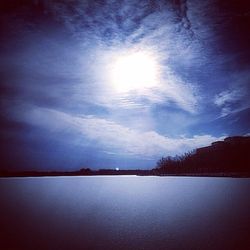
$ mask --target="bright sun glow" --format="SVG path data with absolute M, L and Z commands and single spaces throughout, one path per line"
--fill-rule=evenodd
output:
M 112 83 L 115 89 L 119 92 L 128 92 L 134 90 L 142 90 L 148 88 L 154 87 L 157 83 L 157 64 L 153 57 L 145 53 L 138 52 L 118 57 L 112 67 L 111 78 L 112 76 Z

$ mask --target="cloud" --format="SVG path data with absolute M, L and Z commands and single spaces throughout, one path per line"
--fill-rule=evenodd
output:
M 133 156 L 133 159 L 157 158 L 163 155 L 178 154 L 205 145 L 220 138 L 212 136 L 209 133 L 219 135 L 226 129 L 223 119 L 219 119 L 221 128 L 210 126 L 210 121 L 218 117 L 218 109 L 222 116 L 250 107 L 249 88 L 249 44 L 247 36 L 248 26 L 243 24 L 248 20 L 245 14 L 247 8 L 236 8 L 230 3 L 225 6 L 214 0 L 202 1 L 198 0 L 160 1 L 128 0 L 124 1 L 108 0 L 103 1 L 81 0 L 27 1 L 21 4 L 14 0 L 4 11 L 2 17 L 5 27 L 2 41 L 3 49 L 0 59 L 0 70 L 3 75 L 1 85 L 1 101 L 2 117 L 8 121 L 18 119 L 41 129 L 33 129 L 29 125 L 26 132 L 16 131 L 27 141 L 35 139 L 42 151 L 45 140 L 49 145 L 52 138 L 60 138 L 63 147 L 78 145 L 84 151 L 100 152 L 101 159 L 103 154 Z M 134 50 L 152 54 L 159 65 L 159 79 L 155 87 L 126 93 L 116 93 L 109 78 L 109 67 L 119 55 Z M 229 121 L 230 127 L 235 126 L 235 131 L 239 131 L 237 123 L 246 124 L 245 120 L 237 117 Z M 205 135 L 199 135 L 197 131 L 203 131 L 207 131 Z M 82 156 L 80 151 L 80 157 L 92 158 L 88 155 Z M 190 136 L 179 137 L 179 134 L 186 134 Z
M 117 108 L 143 108 L 158 104 L 178 108 L 193 114 L 198 113 L 202 97 L 195 79 L 189 79 L 194 65 L 201 65 L 206 62 L 209 45 L 204 49 L 204 42 L 212 38 L 207 19 L 203 12 L 211 8 L 211 4 L 198 1 L 136 1 L 132 0 L 126 1 L 115 1 L 111 0 L 103 1 L 60 1 L 43 1 L 44 19 L 50 18 L 48 22 L 57 21 L 51 24 L 51 28 L 56 27 L 64 31 L 62 35 L 56 28 L 54 33 L 49 29 L 45 36 L 41 37 L 40 26 L 30 32 L 26 42 L 29 46 L 22 47 L 22 52 L 15 56 L 13 61 L 19 60 L 22 65 L 17 65 L 18 70 L 27 71 L 28 76 L 38 74 L 31 79 L 41 85 L 39 81 L 45 77 L 47 81 L 52 88 L 51 78 L 54 77 L 57 82 L 59 78 L 63 78 L 62 82 L 69 82 L 72 98 L 68 102 L 79 102 L 83 100 L 91 105 L 97 105 L 112 109 Z M 157 88 L 138 93 L 130 93 L 130 95 L 115 95 L 110 88 L 109 79 L 105 78 L 107 72 L 106 65 L 112 63 L 112 58 L 127 50 L 139 49 L 152 52 L 157 58 L 163 72 Z M 67 36 L 71 34 L 69 39 L 64 38 L 66 29 Z M 23 18 L 27 23 L 27 28 L 30 21 Z M 35 85 L 27 83 L 31 87 Z M 53 92 L 49 90 L 49 95 Z M 177 72 L 176 67 L 180 68 Z M 18 81 L 22 80 L 19 76 Z
M 231 113 L 237 112 L 249 107 L 250 105 L 250 104 L 248 96 L 249 90 L 248 81 L 245 80 L 250 78 L 243 77 L 242 78 L 242 73 L 239 73 L 238 76 L 239 79 L 237 83 L 236 81 L 233 86 L 226 90 L 221 92 L 215 96 L 214 100 L 214 104 L 217 106 L 221 108 L 221 116 L 225 116 Z M 248 76 L 249 77 L 249 73 Z
M 83 53 L 85 58 L 89 58 L 87 51 L 94 52 L 91 48 L 95 47 L 95 68 L 90 68 L 90 62 L 84 65 L 84 71 L 94 75 L 103 74 L 107 72 L 105 66 L 111 63 L 113 58 L 127 50 L 143 50 L 151 52 L 156 56 L 161 68 L 162 73 L 157 89 L 153 89 L 138 93 L 134 93 L 124 96 L 113 95 L 112 90 L 110 90 L 108 79 L 102 78 L 96 79 L 91 79 L 93 87 L 97 90 L 92 95 L 91 101 L 95 104 L 99 104 L 112 108 L 116 107 L 123 108 L 128 108 L 136 106 L 147 106 L 147 104 L 166 104 L 173 105 L 188 112 L 193 113 L 198 112 L 199 94 L 198 89 L 195 83 L 183 78 L 181 75 L 176 73 L 172 66 L 174 59 L 183 64 L 190 65 L 197 62 L 197 57 L 204 58 L 199 55 L 205 53 L 201 51 L 201 44 L 197 43 L 189 16 L 195 9 L 195 5 L 189 6 L 185 0 L 178 3 L 148 3 L 145 1 L 130 1 L 120 2 L 108 0 L 104 2 L 83 1 L 75 1 L 72 6 L 65 2 L 54 1 L 52 4 L 48 2 L 47 7 L 54 15 L 71 32 L 73 36 L 78 38 L 84 51 Z M 99 93 L 108 93 L 103 95 Z M 141 102 L 142 99 L 147 102 Z
M 217 106 L 223 106 L 229 104 L 227 103 L 232 103 L 241 100 L 241 99 L 244 95 L 244 93 L 242 89 L 236 89 L 232 90 L 227 90 L 222 92 L 217 95 L 216 96 L 214 101 Z
M 22 119 L 26 122 L 35 126 L 44 128 L 56 133 L 72 133 L 72 141 L 67 143 L 75 143 L 80 144 L 83 146 L 87 143 L 97 146 L 103 150 L 103 152 L 107 151 L 115 154 L 135 157 L 145 159 L 156 159 L 162 156 L 180 154 L 202 146 L 207 145 L 216 140 L 222 139 L 224 137 L 216 137 L 209 135 L 195 135 L 189 138 L 185 137 L 171 138 L 160 134 L 155 131 L 151 131 L 141 132 L 105 119 L 94 116 L 76 116 L 51 109 L 40 108 L 34 107 L 33 109 L 23 113 Z

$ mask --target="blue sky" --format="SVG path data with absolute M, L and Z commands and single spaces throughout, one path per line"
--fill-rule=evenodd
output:
M 247 135 L 250 131 L 250 33 L 248 32 L 250 23 L 250 6 L 244 1 L 181 1 L 79 1 L 36 1 L 1 3 L 1 48 L 0 52 L 1 92 L 1 169 L 55 169 L 72 170 L 85 166 L 93 168 L 152 168 L 161 156 L 180 154 L 205 145 L 230 135 Z M 112 68 L 120 57 L 140 53 L 152 59 L 157 66 L 157 78 L 150 88 L 132 88 L 126 91 L 117 91 L 112 80 Z

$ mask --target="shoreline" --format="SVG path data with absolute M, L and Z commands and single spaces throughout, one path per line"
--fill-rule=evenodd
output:
M 36 174 L 32 174 L 28 175 L 20 174 L 14 173 L 16 174 L 12 174 L 0 175 L 0 178 L 14 178 L 18 177 L 22 178 L 33 177 L 82 177 L 103 176 L 115 176 L 119 177 L 124 176 L 130 176 L 147 177 L 145 176 L 154 177 L 214 177 L 237 178 L 250 178 L 250 173 L 206 173 L 202 174 L 198 173 L 193 173 L 173 174 L 123 174 L 109 174 L 111 173 L 103 174 L 97 174 L 99 173 L 93 174 L 41 174 L 43 173 Z

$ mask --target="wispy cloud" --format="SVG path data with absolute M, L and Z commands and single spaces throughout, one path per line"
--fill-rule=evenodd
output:
M 227 90 L 225 90 L 216 95 L 214 99 L 214 104 L 220 108 L 221 108 L 221 116 L 225 116 L 231 113 L 237 112 L 244 109 L 249 107 L 250 106 L 250 102 L 248 97 L 249 89 L 249 72 L 239 72 L 233 77 L 236 78 L 236 79 Z
M 244 95 L 244 93 L 242 89 L 235 89 L 233 90 L 227 90 L 222 92 L 217 95 L 216 96 L 214 101 L 216 105 L 221 106 L 227 105 L 228 103 L 232 103 L 240 100 Z
M 118 2 L 109 0 L 105 2 L 81 1 L 77 1 L 71 6 L 65 3 L 57 2 L 49 3 L 48 7 L 55 17 L 65 24 L 68 30 L 81 41 L 85 56 L 89 57 L 85 52 L 94 47 L 96 51 L 100 51 L 94 63 L 95 67 L 93 74 L 97 73 L 102 74 L 106 71 L 106 66 L 112 62 L 112 58 L 120 54 L 125 50 L 143 50 L 153 52 L 156 56 L 161 66 L 162 74 L 158 84 L 157 89 L 153 89 L 125 96 L 112 95 L 112 90 L 108 89 L 110 85 L 107 78 L 93 79 L 93 87 L 98 91 L 91 97 L 92 102 L 110 107 L 118 107 L 129 108 L 131 103 L 132 106 L 142 106 L 146 104 L 139 102 L 143 99 L 153 104 L 162 103 L 173 105 L 191 113 L 196 113 L 199 101 L 199 94 L 197 86 L 186 79 L 182 78 L 181 74 L 176 74 L 171 65 L 170 61 L 177 57 L 179 62 L 183 63 L 188 59 L 188 64 L 197 62 L 194 55 L 200 55 L 201 51 L 201 44 L 197 43 L 189 16 L 191 12 L 195 11 L 195 6 L 188 6 L 187 1 L 181 1 L 177 4 L 171 3 L 152 3 L 148 4 L 144 1 L 134 1 Z M 89 63 L 85 65 L 86 71 L 91 73 L 91 69 Z M 100 95 L 98 89 L 103 93 L 109 93 L 106 95 Z M 125 104 L 124 99 L 127 99 L 127 107 Z
M 18 63 L 23 65 L 17 65 L 17 69 L 28 75 L 37 74 L 31 79 L 24 79 L 26 83 L 22 83 L 22 89 L 27 85 L 32 86 L 28 81 L 34 81 L 38 82 L 45 77 L 51 88 L 55 84 L 50 80 L 53 78 L 61 81 L 70 83 L 71 102 L 79 103 L 83 100 L 87 103 L 113 109 L 115 108 L 124 109 L 139 107 L 145 108 L 151 105 L 160 104 L 171 107 L 175 107 L 193 114 L 199 111 L 202 97 L 196 82 L 187 77 L 193 65 L 200 65 L 206 61 L 208 47 L 204 48 L 204 42 L 212 38 L 206 18 L 202 10 L 211 8 L 211 4 L 206 3 L 185 1 L 137 1 L 133 0 L 125 1 L 93 1 L 89 0 L 83 1 L 54 1 L 43 1 L 44 9 L 49 17 L 55 19 L 57 24 L 62 25 L 64 30 L 71 34 L 71 41 L 60 38 L 57 32 L 46 34 L 47 39 L 40 39 L 38 32 L 32 32 L 32 40 L 13 61 L 14 65 Z M 112 60 L 123 51 L 138 50 L 148 51 L 154 54 L 159 64 L 162 73 L 156 88 L 127 95 L 119 95 L 113 93 L 107 76 L 108 72 L 107 65 L 112 64 Z M 182 69 L 176 72 L 176 65 Z M 64 88 L 68 88 L 69 84 L 65 84 Z M 52 95 L 50 89 L 48 95 Z M 19 82 L 23 79 L 17 78 Z M 36 60 L 36 67 L 33 66 Z M 45 85 L 40 83 L 36 85 Z M 46 92 L 46 89 L 41 91 Z
M 35 125 L 22 132 L 18 130 L 13 133 L 14 142 L 10 143 L 19 145 L 19 136 L 23 138 L 26 144 L 32 147 L 35 141 L 41 150 L 54 139 L 60 138 L 60 145 L 67 150 L 76 144 L 85 152 L 98 152 L 103 160 L 108 154 L 117 160 L 123 158 L 113 154 L 130 156 L 134 159 L 157 158 L 163 155 L 176 154 L 208 144 L 212 141 L 219 139 L 211 134 L 221 135 L 228 125 L 241 133 L 240 126 L 246 133 L 249 119 L 240 117 L 244 112 L 230 116 L 226 119 L 218 119 L 218 112 L 223 116 L 250 107 L 249 47 L 248 6 L 242 3 L 236 8 L 230 1 L 225 5 L 215 0 L 202 1 L 198 0 L 159 1 L 137 0 L 107 0 L 103 1 L 83 0 L 23 1 L 13 0 L 0 12 L 4 25 L 1 42 L 0 70 L 2 74 L 1 86 L 1 116 L 8 125 L 10 119 L 15 125 L 17 120 Z M 147 88 L 137 89 L 121 93 L 115 89 L 110 78 L 110 68 L 120 55 L 132 52 L 145 52 L 157 61 L 158 74 L 157 83 Z M 218 120 L 219 126 L 209 126 L 214 119 Z M 11 135 L 15 127 L 5 126 Z M 80 151 L 79 158 L 90 159 L 88 155 L 82 156 Z M 197 131 L 207 131 L 202 136 Z M 181 133 L 189 136 L 180 137 Z M 63 161 L 61 154 L 58 161 Z
M 155 159 L 162 156 L 179 154 L 199 147 L 207 145 L 216 140 L 222 139 L 222 137 L 216 137 L 209 135 L 196 135 L 192 137 L 184 137 L 172 138 L 164 136 L 154 131 L 141 132 L 119 124 L 109 120 L 103 119 L 93 116 L 76 116 L 50 109 L 38 108 L 35 107 L 29 111 L 23 117 L 27 123 L 45 128 L 54 132 L 73 133 L 72 141 L 67 143 L 77 143 L 83 146 L 87 143 L 91 142 L 93 145 L 101 147 L 103 152 L 107 151 L 113 154 L 118 154 L 137 157 L 144 159 Z

